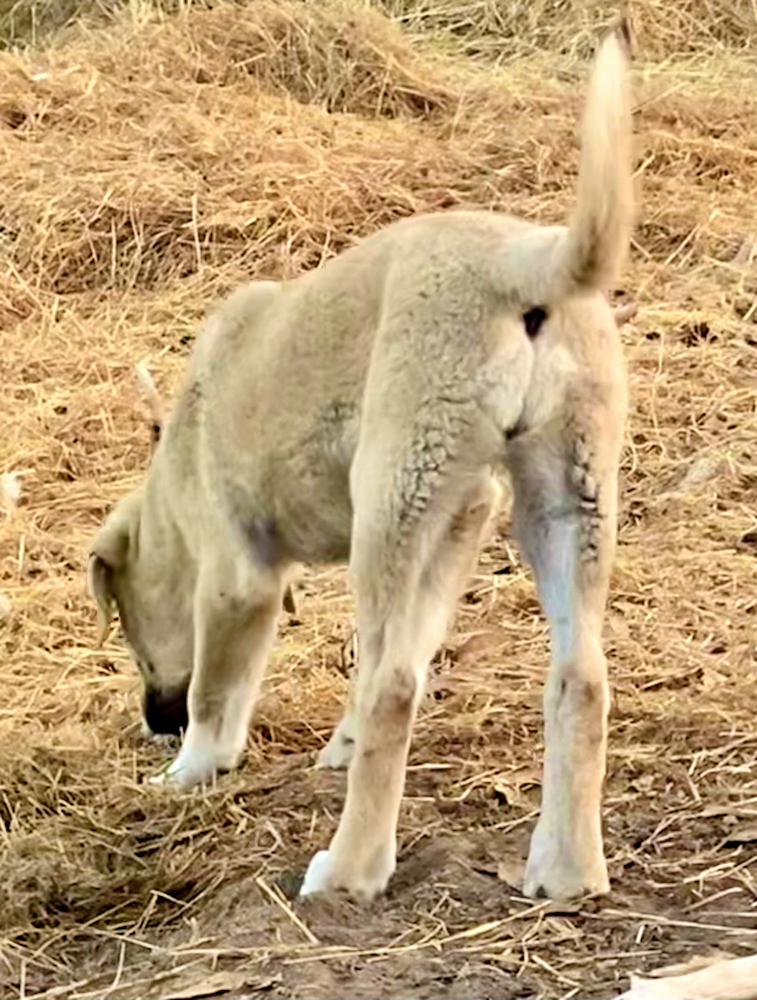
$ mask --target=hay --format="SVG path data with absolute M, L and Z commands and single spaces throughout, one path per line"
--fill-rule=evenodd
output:
M 584 77 L 562 39 L 587 37 L 584 8 L 561 8 L 541 43 L 563 53 L 495 72 L 447 54 L 420 55 L 373 11 L 340 12 L 334 5 L 258 4 L 117 15 L 107 29 L 77 28 L 53 48 L 0 57 L 0 365 L 0 473 L 21 492 L 0 509 L 0 913 L 0 996 L 193 996 L 226 988 L 236 995 L 313 996 L 606 996 L 619 992 L 625 970 L 655 967 L 724 940 L 735 956 L 755 946 L 753 822 L 757 807 L 754 728 L 757 535 L 755 235 L 751 226 L 757 123 L 754 67 L 733 52 L 708 60 L 638 66 L 637 155 L 643 201 L 626 291 L 641 303 L 640 315 L 624 332 L 634 400 L 623 467 L 620 543 L 607 630 L 614 693 L 606 813 L 613 896 L 560 912 L 522 901 L 515 885 L 538 801 L 541 687 L 547 640 L 531 583 L 508 540 L 506 514 L 468 590 L 418 723 L 401 823 L 401 864 L 388 897 L 365 914 L 347 904 L 290 906 L 296 875 L 333 830 L 344 795 L 343 779 L 309 767 L 339 713 L 351 660 L 350 603 L 342 570 L 311 569 L 299 588 L 299 617 L 284 620 L 243 769 L 203 793 L 174 796 L 141 784 L 169 751 L 139 740 L 137 679 L 117 638 L 94 651 L 95 611 L 83 594 L 83 550 L 107 508 L 142 476 L 150 439 L 132 368 L 146 358 L 162 391 L 176 384 L 199 319 L 211 300 L 245 277 L 290 274 L 320 262 L 378 226 L 409 213 L 470 202 L 557 222 L 570 208 L 577 161 L 576 120 Z M 702 13 L 694 39 L 717 35 L 733 6 Z M 425 14 L 412 29 L 437 30 Z M 466 17 L 484 6 L 457 5 Z
M 618 18 L 618 3 L 603 2 L 587 4 L 584 0 L 517 0 L 510 2 L 498 0 L 379 0 L 377 5 L 412 31 L 435 34 L 440 39 L 451 38 L 465 55 L 490 61 L 508 61 L 541 51 L 583 58 L 593 51 L 599 34 Z M 689 0 L 671 5 L 661 0 L 634 0 L 627 6 L 633 17 L 635 41 L 643 58 L 661 60 L 693 53 L 711 54 L 717 50 L 750 50 L 755 45 L 756 11 L 750 0 Z
M 497 62 L 508 61 L 539 52 L 584 58 L 593 51 L 599 33 L 618 17 L 619 4 L 606 2 L 588 4 L 582 0 L 401 0 L 369 0 L 360 6 L 376 8 L 421 38 L 431 36 L 438 43 L 449 46 L 468 57 Z M 699 53 L 710 55 L 715 51 L 752 51 L 755 45 L 757 17 L 752 0 L 684 0 L 671 6 L 662 0 L 636 0 L 628 6 L 633 16 L 636 38 L 644 58 L 661 60 Z M 0 46 L 36 43 L 60 36 L 61 29 L 83 23 L 100 24 L 119 18 L 125 9 L 140 17 L 214 7 L 212 0 L 0 0 Z M 285 29 L 290 41 L 308 35 L 306 6 L 299 4 L 304 24 Z M 320 0 L 320 7 L 345 10 L 342 0 Z M 295 42 L 297 51 L 306 64 L 313 53 Z M 308 85 L 308 81 L 299 79 L 294 86 Z M 375 29 L 382 35 L 386 28 Z

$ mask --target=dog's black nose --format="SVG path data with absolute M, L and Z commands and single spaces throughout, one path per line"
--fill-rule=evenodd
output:
M 146 722 L 153 734 L 178 735 L 188 727 L 187 688 L 172 692 L 162 692 L 148 687 L 145 691 L 143 699 L 143 715 Z

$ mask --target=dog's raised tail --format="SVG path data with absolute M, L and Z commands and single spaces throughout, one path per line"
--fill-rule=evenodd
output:
M 628 51 L 630 47 L 630 31 L 626 21 L 603 39 L 593 65 L 583 120 L 577 206 L 569 227 L 561 271 L 568 288 L 607 290 L 618 277 L 628 249 L 632 217 L 631 117 L 628 77 Z

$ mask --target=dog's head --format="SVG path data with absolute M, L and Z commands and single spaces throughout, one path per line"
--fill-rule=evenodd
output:
M 152 469 L 152 478 L 121 501 L 106 520 L 90 548 L 87 573 L 89 594 L 97 601 L 99 642 L 103 642 L 113 616 L 118 614 L 125 639 L 143 680 L 143 719 L 151 732 L 177 734 L 187 726 L 187 693 L 193 663 L 193 597 L 195 569 L 179 535 L 157 510 L 159 469 Z M 163 423 L 163 407 L 147 370 L 140 366 L 136 374 L 150 411 L 150 431 L 153 455 L 160 441 Z
M 87 573 L 89 594 L 97 601 L 99 642 L 103 642 L 114 614 L 118 614 L 126 642 L 143 681 L 143 715 L 147 728 L 154 733 L 178 734 L 188 726 L 187 696 L 194 660 L 194 599 L 198 565 L 165 505 L 170 493 L 169 481 L 163 478 L 165 470 L 160 450 L 171 443 L 162 441 L 164 407 L 148 373 L 143 367 L 137 370 L 138 380 L 149 407 L 149 424 L 154 462 L 146 481 L 118 504 L 106 520 L 90 547 Z M 284 589 L 283 606 L 290 613 L 297 614 L 291 587 Z
M 180 541 L 154 524 L 149 510 L 150 494 L 141 488 L 124 499 L 109 516 L 91 546 L 88 564 L 88 589 L 98 606 L 99 640 L 103 641 L 114 613 L 118 613 L 124 637 L 142 678 L 144 721 L 151 732 L 177 734 L 187 726 L 187 692 L 193 663 L 193 620 L 192 605 L 194 585 L 193 567 Z

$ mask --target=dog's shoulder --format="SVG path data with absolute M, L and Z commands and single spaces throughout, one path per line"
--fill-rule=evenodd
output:
M 197 337 L 192 354 L 191 371 L 197 376 L 215 363 L 226 363 L 240 346 L 240 339 L 247 339 L 252 329 L 282 294 L 283 282 L 262 280 L 247 283 L 234 291 L 212 309 Z M 264 325 L 259 324 L 262 331 Z

